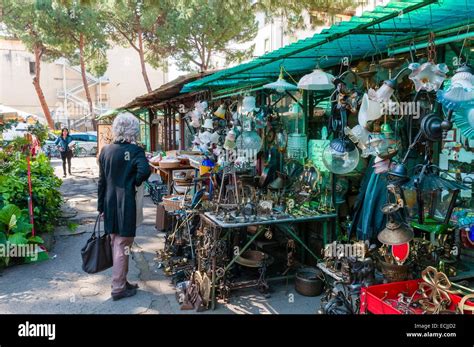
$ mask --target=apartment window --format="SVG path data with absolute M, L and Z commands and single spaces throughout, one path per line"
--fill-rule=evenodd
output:
M 266 53 L 270 51 L 271 50 L 270 47 L 270 39 L 268 38 L 267 37 L 264 41 L 264 52 Z
M 35 64 L 36 65 L 34 61 L 30 61 L 29 64 L 29 73 L 32 75 L 36 74 L 35 73 L 35 66 L 36 68 Z

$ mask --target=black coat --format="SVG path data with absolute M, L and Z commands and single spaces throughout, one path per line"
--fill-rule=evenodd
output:
M 115 143 L 103 147 L 99 157 L 99 166 L 100 172 L 98 186 L 98 211 L 104 214 L 104 232 L 118 234 L 124 237 L 134 237 L 136 233 L 136 203 L 135 199 L 136 187 L 142 184 L 151 174 L 149 163 L 142 148 L 134 144 L 126 143 Z

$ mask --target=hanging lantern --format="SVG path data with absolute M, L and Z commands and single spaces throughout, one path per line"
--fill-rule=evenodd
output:
M 414 238 L 414 234 L 412 229 L 402 224 L 391 219 L 387 223 L 385 228 L 379 233 L 377 237 L 380 242 L 387 245 L 400 245 L 405 244 L 409 242 Z
M 423 64 L 415 63 L 411 63 L 408 67 L 412 72 L 408 77 L 414 82 L 416 91 L 425 90 L 429 92 L 432 91 L 437 91 L 446 78 L 446 74 L 449 70 L 446 64 L 436 64 L 436 65 L 431 62 L 427 62 Z
M 287 157 L 294 159 L 303 159 L 307 157 L 307 136 L 304 134 L 296 133 L 292 133 L 288 135 L 287 142 Z
M 264 88 L 276 90 L 276 92 L 281 94 L 288 90 L 297 90 L 298 88 L 297 86 L 287 82 L 284 78 L 283 75 L 283 68 L 281 68 L 279 77 L 277 81 L 263 85 L 263 89 Z
M 298 83 L 298 88 L 306 90 L 325 91 L 329 91 L 335 88 L 333 81 L 335 78 L 332 74 L 327 73 L 320 69 L 316 69 L 312 72 L 302 77 Z
M 323 162 L 327 169 L 336 174 L 345 174 L 350 172 L 354 170 L 357 166 L 359 162 L 359 152 L 355 145 L 348 139 L 344 139 L 336 138 L 331 141 L 325 148 L 323 151 L 322 158 Z
M 436 166 L 430 165 L 423 165 L 418 174 L 414 175 L 402 188 L 409 218 L 412 226 L 427 232 L 442 234 L 447 232 L 450 225 L 450 221 L 457 197 L 461 189 L 467 189 L 469 188 L 455 181 L 443 178 L 438 175 L 439 170 Z

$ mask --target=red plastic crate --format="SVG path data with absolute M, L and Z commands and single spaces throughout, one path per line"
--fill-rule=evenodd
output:
M 361 302 L 360 313 L 363 314 L 369 312 L 375 314 L 403 314 L 401 312 L 389 304 L 383 301 L 382 299 L 396 299 L 398 293 L 403 292 L 410 297 L 419 288 L 419 283 L 423 281 L 421 278 L 416 280 L 412 280 L 371 286 L 362 289 L 360 301 Z M 452 302 L 447 309 L 454 312 L 456 309 L 458 304 L 461 300 L 461 297 L 457 295 L 449 294 Z M 423 312 L 420 308 L 417 313 L 421 314 Z M 469 301 L 467 305 L 474 306 Z M 414 300 L 418 297 L 415 295 Z

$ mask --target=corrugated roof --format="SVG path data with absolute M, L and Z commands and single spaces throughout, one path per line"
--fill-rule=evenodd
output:
M 311 71 L 319 63 L 321 68 L 339 65 L 343 56 L 354 60 L 378 54 L 386 51 L 389 45 L 400 40 L 407 40 L 432 31 L 437 31 L 452 27 L 470 24 L 474 13 L 474 0 L 403 0 L 391 2 L 384 6 L 378 6 L 372 11 L 365 12 L 360 16 L 354 16 L 348 21 L 338 23 L 309 38 L 301 40 L 266 54 L 251 61 L 237 66 L 220 71 L 203 79 L 186 84 L 181 93 L 209 88 L 213 90 L 249 82 L 248 79 L 273 80 L 278 76 L 282 64 L 291 75 L 298 75 Z

